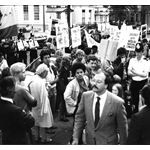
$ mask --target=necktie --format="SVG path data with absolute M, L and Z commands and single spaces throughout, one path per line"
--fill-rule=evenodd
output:
M 100 116 L 100 97 L 97 97 L 97 101 L 95 107 L 95 128 L 97 126 Z

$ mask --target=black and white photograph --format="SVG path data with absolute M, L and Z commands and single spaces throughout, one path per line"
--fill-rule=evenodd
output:
M 6 3 L 0 2 L 0 145 L 56 145 L 84 145 L 136 145 L 150 145 L 150 4 L 146 3 L 130 3 L 95 2 L 97 3 L 83 1 L 82 3 L 78 1 L 71 3 L 67 2 L 65 3 L 45 0 L 42 2 L 16 2 Z

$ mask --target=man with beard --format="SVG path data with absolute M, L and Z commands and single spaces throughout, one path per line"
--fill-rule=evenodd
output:
M 109 82 L 109 76 L 103 72 L 99 72 L 101 73 L 95 75 L 91 81 L 92 87 L 92 91 L 88 91 L 83 93 L 82 96 L 78 109 L 75 116 L 75 121 L 73 133 L 73 140 L 72 144 L 77 145 L 79 141 L 79 138 L 81 134 L 83 129 L 85 128 L 86 142 L 86 144 L 91 145 L 105 145 L 109 144 L 111 145 L 122 144 L 126 144 L 127 134 L 127 121 L 125 108 L 123 104 L 123 99 L 122 99 L 106 90 Z

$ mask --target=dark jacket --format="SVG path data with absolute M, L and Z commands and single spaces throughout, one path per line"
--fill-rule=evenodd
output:
M 129 130 L 129 134 L 127 142 L 127 144 L 132 145 L 150 145 L 150 108 L 146 106 L 147 107 L 144 107 L 141 111 L 137 113 L 132 116 Z
M 123 63 L 121 63 L 121 59 L 122 58 L 118 57 L 114 60 L 113 64 L 114 70 L 114 74 L 116 74 L 120 76 L 122 80 L 123 76 Z
M 17 145 L 22 144 L 27 144 L 27 130 L 34 126 L 34 118 L 30 115 L 26 113 L 22 109 L 15 105 L 10 102 L 6 101 L 4 101 L 0 99 L 0 130 L 2 130 L 2 144 L 13 144 Z
M 16 92 L 13 99 L 16 105 L 21 108 L 27 112 L 31 111 L 32 107 L 36 107 L 37 105 L 37 101 L 26 89 L 21 86 L 16 86 L 15 92 Z

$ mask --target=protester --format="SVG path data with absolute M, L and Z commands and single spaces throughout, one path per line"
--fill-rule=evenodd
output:
M 24 63 L 27 64 L 27 51 L 29 47 L 29 45 L 24 38 L 24 36 L 19 34 L 18 36 L 17 47 L 19 55 L 19 61 Z
M 87 58 L 87 64 L 86 62 L 87 66 L 86 64 L 87 70 L 86 75 L 90 78 L 88 79 L 92 79 L 94 75 L 98 73 L 99 72 L 101 72 L 101 66 L 97 63 L 99 62 L 98 58 L 94 55 L 89 55 Z
M 102 71 L 107 72 L 111 75 L 113 75 L 114 74 L 113 70 L 114 72 L 114 68 L 111 61 L 109 61 L 111 60 L 106 57 L 106 59 L 103 59 L 102 62 L 101 67 Z
M 50 37 L 49 39 L 48 37 L 46 44 L 48 48 L 51 52 L 53 54 L 55 54 L 56 50 L 56 49 L 53 43 L 53 39 Z
M 37 49 L 39 46 L 38 42 L 35 40 L 34 35 L 31 34 L 30 39 L 29 37 L 29 41 L 30 55 L 30 63 L 35 59 L 38 57 L 37 50 Z
M 37 101 L 29 92 L 27 88 L 24 88 L 26 87 L 22 85 L 22 81 L 24 81 L 26 77 L 25 73 L 25 69 L 26 65 L 24 63 L 18 62 L 13 64 L 12 64 L 10 68 L 10 72 L 11 74 L 15 79 L 16 83 L 15 90 L 15 94 L 13 100 L 17 106 L 21 108 L 23 111 L 24 109 L 26 113 L 31 113 L 32 107 L 35 107 L 37 105 Z M 33 143 L 32 131 L 30 130 L 28 130 L 28 137 L 29 135 L 28 141 L 30 144 L 34 144 Z
M 65 56 L 63 56 L 61 61 L 59 73 L 58 80 L 56 87 L 57 88 L 56 105 L 58 109 L 59 107 L 59 118 L 60 120 L 65 122 L 70 121 L 66 118 L 67 114 L 66 107 L 65 103 L 64 96 L 63 97 L 67 84 L 68 86 L 70 74 L 71 62 L 69 57 Z
M 85 63 L 84 56 L 85 58 L 85 54 L 83 50 L 79 49 L 76 51 L 76 59 L 73 60 L 72 64 L 79 62 Z
M 146 38 L 142 40 L 143 47 L 144 51 L 143 49 L 143 54 L 145 58 L 145 59 L 149 60 L 150 56 L 149 48 L 148 44 L 148 40 Z
M 47 65 L 43 64 L 41 64 L 37 67 L 35 76 L 34 76 L 32 81 L 29 86 L 31 93 L 37 100 L 37 106 L 32 109 L 33 116 L 35 119 L 35 140 L 38 142 L 46 143 L 51 141 L 50 140 L 48 137 L 47 132 L 48 128 L 52 127 L 52 126 L 54 122 L 49 100 L 48 97 L 48 93 L 47 89 L 49 85 L 50 84 L 46 84 L 46 80 L 45 80 L 48 73 L 48 69 Z
M 7 61 L 4 57 L 2 53 L 0 53 L 0 76 L 2 74 L 2 70 L 7 67 L 8 67 Z
M 16 63 L 12 65 L 11 64 L 10 71 L 11 75 L 15 78 L 16 82 L 15 91 L 14 99 L 13 99 L 16 105 L 20 107 L 27 112 L 27 113 L 31 111 L 32 107 L 35 107 L 37 105 L 37 101 L 36 100 L 29 92 L 22 84 L 22 81 L 24 81 L 26 77 L 25 74 L 25 69 L 26 65 L 24 63 L 18 62 Z
M 13 77 L 9 76 L 4 78 L 0 81 L 0 90 L 1 94 L 0 103 L 0 128 L 2 131 L 2 144 L 13 145 L 17 145 L 24 144 L 22 145 L 28 144 L 27 137 L 27 131 L 33 127 L 34 123 L 34 118 L 30 115 L 32 114 L 28 114 L 23 110 L 19 107 L 14 104 L 13 99 L 15 92 L 15 80 Z
M 7 67 L 3 69 L 1 76 L 1 78 L 3 78 L 7 76 L 11 76 L 10 69 L 11 68 Z
M 124 98 L 122 85 L 118 83 L 117 83 L 113 85 L 112 88 L 112 93 L 113 93 L 118 96 L 122 98 Z
M 114 60 L 113 65 L 113 69 L 114 67 L 113 72 L 113 73 L 119 75 L 121 79 L 121 84 L 124 90 L 124 92 L 127 88 L 127 82 L 126 84 L 127 80 L 126 82 L 127 76 L 127 70 L 126 55 L 126 49 L 122 47 L 120 47 L 117 51 L 117 58 Z
M 81 96 L 83 92 L 88 90 L 89 81 L 88 77 L 84 75 L 86 70 L 86 68 L 84 64 L 80 63 L 75 63 L 72 67 L 72 74 L 75 78 L 71 81 L 69 83 L 66 88 L 65 92 L 64 93 L 64 98 L 66 102 L 66 104 L 67 112 L 71 114 L 75 114 L 79 104 L 81 97 Z
M 51 61 L 50 56 L 51 58 L 51 55 L 49 51 L 50 50 L 42 50 L 40 54 L 41 62 L 45 64 L 46 64 L 49 69 L 48 68 L 48 73 L 46 77 L 46 82 L 48 82 L 51 86 L 51 88 L 47 89 L 50 91 L 48 91 L 50 103 L 53 115 L 55 114 L 55 110 L 56 98 L 56 83 L 58 80 L 57 70 L 56 70 L 54 65 Z
M 84 75 L 86 70 L 86 68 L 84 64 L 82 63 L 74 63 L 72 67 L 72 74 L 75 78 L 71 81 L 69 83 L 66 88 L 65 92 L 64 93 L 64 97 L 66 104 L 67 111 L 68 113 L 73 115 L 74 118 L 75 116 L 75 115 L 78 109 L 78 105 L 79 106 L 82 95 L 82 93 L 89 90 L 88 85 L 89 87 L 89 81 L 88 77 Z M 82 138 L 82 132 L 79 138 L 79 144 L 82 144 L 83 143 Z M 72 143 L 72 138 L 71 141 Z M 74 125 L 74 122 L 73 123 Z

